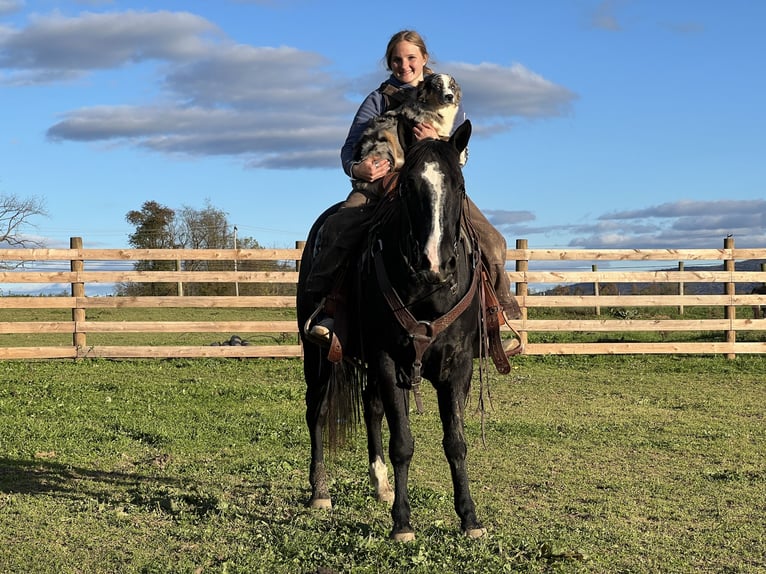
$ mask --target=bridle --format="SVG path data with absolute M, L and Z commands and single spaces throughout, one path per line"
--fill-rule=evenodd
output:
M 480 259 L 478 248 L 472 250 L 471 282 L 467 291 L 453 307 L 435 320 L 421 320 L 415 317 L 391 283 L 383 258 L 383 241 L 379 239 L 373 244 L 371 253 L 374 264 L 377 281 L 382 294 L 396 320 L 406 333 L 413 346 L 415 357 L 412 366 L 410 381 L 419 414 L 423 411 L 420 389 L 423 356 L 436 337 L 467 311 L 477 295 L 480 281 Z M 403 188 L 405 178 L 400 177 L 397 192 L 401 196 L 406 192 Z M 465 223 L 467 218 L 461 207 L 460 222 Z M 475 234 L 470 227 L 469 236 L 476 246 Z M 457 252 L 457 238 L 454 248 Z M 457 236 L 459 236 L 459 223 Z

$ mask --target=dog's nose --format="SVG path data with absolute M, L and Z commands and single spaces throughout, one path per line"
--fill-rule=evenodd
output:
M 454 98 L 454 95 L 450 93 L 446 94 L 445 95 L 445 101 L 450 103 L 453 102 Z

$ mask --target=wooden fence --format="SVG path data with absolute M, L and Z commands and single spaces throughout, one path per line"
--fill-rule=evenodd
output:
M 0 345 L 0 359 L 216 357 L 299 357 L 302 351 L 297 341 L 297 324 L 290 311 L 295 307 L 294 296 L 149 296 L 127 297 L 86 295 L 87 287 L 120 283 L 178 283 L 180 294 L 185 283 L 296 283 L 300 244 L 294 249 L 150 250 L 128 249 L 83 249 L 81 240 L 73 237 L 70 249 L 0 249 L 0 260 L 6 264 L 0 274 L 0 330 L 5 338 Z M 754 318 L 751 308 L 766 304 L 766 295 L 743 292 L 746 285 L 766 283 L 765 270 L 737 270 L 737 262 L 766 259 L 766 249 L 735 249 L 733 239 L 727 238 L 722 249 L 630 249 L 596 250 L 530 249 L 526 240 L 517 240 L 515 249 L 508 249 L 508 260 L 515 263 L 515 270 L 508 272 L 524 314 L 517 324 L 526 344 L 525 354 L 723 354 L 731 358 L 740 353 L 766 353 L 766 320 Z M 286 343 L 237 346 L 198 344 L 94 344 L 88 337 L 129 333 L 146 335 L 204 333 L 221 336 L 271 333 L 283 336 Z M 284 320 L 218 320 L 182 321 L 152 320 L 152 310 L 167 309 L 252 309 L 283 310 Z M 142 271 L 133 270 L 136 261 L 231 261 L 231 271 L 181 271 Z M 11 286 L 32 284 L 61 286 L 63 294 L 57 296 L 13 295 Z M 238 271 L 236 263 L 259 260 L 289 262 L 288 271 Z M 64 334 L 68 340 L 62 344 L 18 346 L 16 335 L 38 335 Z M 142 314 L 142 320 L 103 320 L 98 316 L 107 309 L 133 309 Z M 546 342 L 543 333 L 596 334 L 596 341 Z M 68 315 L 62 320 L 37 319 L 17 320 L 34 310 L 63 310 Z M 643 318 L 625 309 L 665 308 L 670 312 Z M 540 318 L 550 309 L 577 311 L 572 318 Z M 687 318 L 689 307 L 704 307 L 715 311 L 705 318 Z M 651 285 L 641 293 L 622 294 L 614 285 Z M 693 284 L 714 285 L 713 294 L 686 293 Z M 661 341 L 641 342 L 630 337 L 643 333 L 662 333 Z M 67 270 L 30 271 L 43 263 L 69 266 Z M 696 333 L 694 340 L 671 341 L 673 333 Z M 562 287 L 577 284 L 592 286 L 585 292 Z M 114 270 L 129 261 L 130 270 Z M 679 270 L 667 270 L 673 262 Z M 551 292 L 551 286 L 563 286 Z

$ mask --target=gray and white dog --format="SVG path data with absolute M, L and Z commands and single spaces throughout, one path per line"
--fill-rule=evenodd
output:
M 454 78 L 447 74 L 430 74 L 417 86 L 415 99 L 406 101 L 402 105 L 379 116 L 371 119 L 357 145 L 355 158 L 360 161 L 370 156 L 388 159 L 394 172 L 403 166 L 407 138 L 401 134 L 411 134 L 413 126 L 419 123 L 427 123 L 433 126 L 442 139 L 450 136 L 457 119 L 458 107 L 462 96 L 460 87 Z M 374 184 L 356 181 L 355 186 L 361 188 Z M 466 162 L 461 156 L 461 166 Z

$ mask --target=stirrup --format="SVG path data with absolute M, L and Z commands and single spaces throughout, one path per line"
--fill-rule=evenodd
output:
M 512 338 L 503 343 L 503 351 L 508 358 L 521 354 L 524 350 L 524 345 L 520 334 L 513 326 L 507 317 L 504 311 L 500 312 L 502 320 L 512 332 Z
M 314 323 L 315 319 L 324 311 L 325 301 L 324 297 L 315 310 L 307 320 L 304 325 L 303 332 L 304 336 L 313 343 L 325 347 L 329 347 L 332 339 L 332 333 L 333 321 L 332 317 L 326 316 L 321 320 Z
M 506 340 L 503 344 L 503 351 L 508 358 L 515 356 L 522 353 L 524 349 L 524 345 L 522 343 L 520 339 L 514 338 Z
M 334 326 L 334 318 L 326 316 L 316 323 L 310 328 L 309 332 L 313 337 L 327 341 L 329 343 Z

